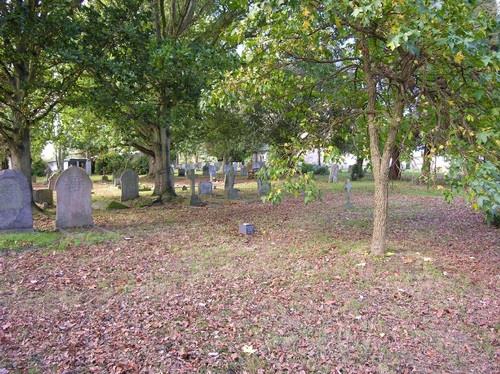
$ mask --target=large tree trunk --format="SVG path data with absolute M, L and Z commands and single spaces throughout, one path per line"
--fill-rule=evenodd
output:
M 392 147 L 391 156 L 391 161 L 389 173 L 389 179 L 392 180 L 400 180 L 401 178 L 401 169 L 400 152 L 400 148 L 396 145 Z
M 380 125 L 377 120 L 376 101 L 377 94 L 376 79 L 373 73 L 370 53 L 367 40 L 362 38 L 361 43 L 363 58 L 363 69 L 365 74 L 365 78 L 368 101 L 367 106 L 367 118 L 369 134 L 371 160 L 374 179 L 374 205 L 373 228 L 371 246 L 371 253 L 375 255 L 383 255 L 386 245 L 386 238 L 388 211 L 388 184 L 389 166 L 391 151 L 395 143 L 402 119 L 404 107 L 404 86 L 401 85 L 395 89 L 391 119 L 382 153 L 380 147 L 381 139 L 379 129 Z
M 31 190 L 32 188 L 32 182 L 31 177 L 32 173 L 31 160 L 31 144 L 29 128 L 27 126 L 23 126 L 19 132 L 18 136 L 14 139 L 9 142 L 9 148 L 11 159 L 12 169 L 22 172 L 26 177 Z
M 171 196 L 175 196 L 175 191 L 173 183 L 173 177 L 170 168 L 170 140 L 166 127 L 159 127 L 155 129 L 154 144 L 153 148 L 154 156 L 154 194 L 160 196 L 166 194 Z

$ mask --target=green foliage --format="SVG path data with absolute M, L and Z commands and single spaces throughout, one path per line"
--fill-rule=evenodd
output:
M 453 159 L 448 178 L 450 189 L 445 191 L 446 196 L 448 200 L 465 188 L 467 192 L 467 197 L 473 203 L 473 208 L 484 213 L 487 222 L 498 227 L 500 224 L 500 168 L 496 165 L 489 161 L 476 162 L 475 165 L 468 165 L 467 161 L 463 159 Z
M 127 169 L 129 157 L 115 151 L 111 151 L 100 155 L 96 158 L 95 163 L 95 174 L 111 174 L 119 170 Z
M 149 172 L 149 157 L 144 155 L 141 155 L 141 156 L 133 158 L 130 164 L 130 167 L 134 170 L 140 175 L 147 175 Z
M 328 167 L 324 166 L 315 165 L 306 163 L 304 163 L 300 165 L 301 171 L 302 174 L 311 173 L 315 175 L 328 175 L 329 171 Z
M 44 161 L 40 159 L 36 159 L 36 160 L 32 162 L 32 175 L 39 177 L 42 177 L 46 175 L 46 171 L 47 165 Z

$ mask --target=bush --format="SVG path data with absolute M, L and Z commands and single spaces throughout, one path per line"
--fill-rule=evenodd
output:
M 116 152 L 108 152 L 108 153 L 100 155 L 96 158 L 95 163 L 95 174 L 110 174 L 118 170 L 126 168 L 127 162 L 126 157 Z
M 311 172 L 316 175 L 328 175 L 329 171 L 327 166 L 321 166 L 305 163 L 304 162 L 301 166 L 301 172 L 302 174 L 306 174 Z
M 47 165 L 43 160 L 39 159 L 32 162 L 32 175 L 39 177 L 41 177 L 45 176 L 45 171 L 47 167 Z
M 141 155 L 141 156 L 134 158 L 131 163 L 130 167 L 134 170 L 140 175 L 147 175 L 149 172 L 149 157 L 144 155 Z

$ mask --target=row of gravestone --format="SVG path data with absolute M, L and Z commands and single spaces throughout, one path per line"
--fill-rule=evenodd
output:
M 92 182 L 84 170 L 78 167 L 70 167 L 59 175 L 54 187 L 57 194 L 56 217 L 56 227 L 62 229 L 67 228 L 89 226 L 93 225 L 91 201 Z M 31 191 L 26 177 L 20 172 L 13 170 L 1 170 L 0 175 L 0 231 L 8 230 L 17 231 L 33 231 L 32 200 Z

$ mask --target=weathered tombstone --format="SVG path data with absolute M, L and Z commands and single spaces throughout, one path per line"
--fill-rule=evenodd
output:
M 348 179 L 347 179 L 344 185 L 344 189 L 346 193 L 346 200 L 345 207 L 348 208 L 352 208 L 351 197 L 352 184 L 350 180 Z
M 205 164 L 202 169 L 202 175 L 206 177 L 207 176 L 209 176 L 209 165 Z
M 120 179 L 121 181 L 121 201 L 133 200 L 139 197 L 139 179 L 137 173 L 133 170 L 127 169 L 122 172 Z
M 53 191 L 48 188 L 44 188 L 46 189 L 37 189 L 33 190 L 33 200 L 37 203 L 42 205 L 51 206 L 53 205 Z
M 247 177 L 248 175 L 248 171 L 245 165 L 242 165 L 240 171 L 240 175 L 243 177 Z
M 109 182 L 109 179 L 107 175 L 103 175 L 101 179 L 103 183 L 104 182 Z
M 199 186 L 199 194 L 202 195 L 212 195 L 213 191 L 213 185 L 211 182 L 203 181 L 205 182 L 200 182 L 198 188 Z
M 258 194 L 260 196 L 267 196 L 271 190 L 271 185 L 269 181 L 265 179 L 261 178 L 258 178 L 257 180 Z
M 210 180 L 212 181 L 216 179 L 217 166 L 211 164 L 210 166 L 209 164 L 209 172 Z
M 2 170 L 0 173 L 0 231 L 8 230 L 17 231 L 33 231 L 33 221 L 31 205 L 31 193 L 27 178 L 20 172 L 13 170 Z
M 330 172 L 328 181 L 330 182 L 328 183 L 334 183 L 338 182 L 339 165 L 337 164 L 332 164 L 330 167 Z
M 190 205 L 193 206 L 201 206 L 205 205 L 200 199 L 198 195 L 196 194 L 195 181 L 195 169 L 191 169 L 187 171 L 187 175 L 190 180 L 191 188 L 191 192 Z
M 59 177 L 56 184 L 57 201 L 56 212 L 56 228 L 67 228 L 89 226 L 93 226 L 91 199 L 92 182 L 84 169 L 73 166 L 63 172 Z
M 33 183 L 37 183 L 37 178 L 34 174 L 31 178 L 32 182 Z
M 61 173 L 57 172 L 53 174 L 49 177 L 48 184 L 48 188 L 53 191 L 54 190 L 55 190 L 56 183 L 58 178 L 60 174 Z
M 225 189 L 226 195 L 228 199 L 238 199 L 239 197 L 238 190 L 234 189 L 235 177 L 235 171 L 231 164 L 228 171 L 225 176 Z
M 181 177 L 185 177 L 186 175 L 186 170 L 183 168 L 179 168 L 178 171 L 178 176 Z

